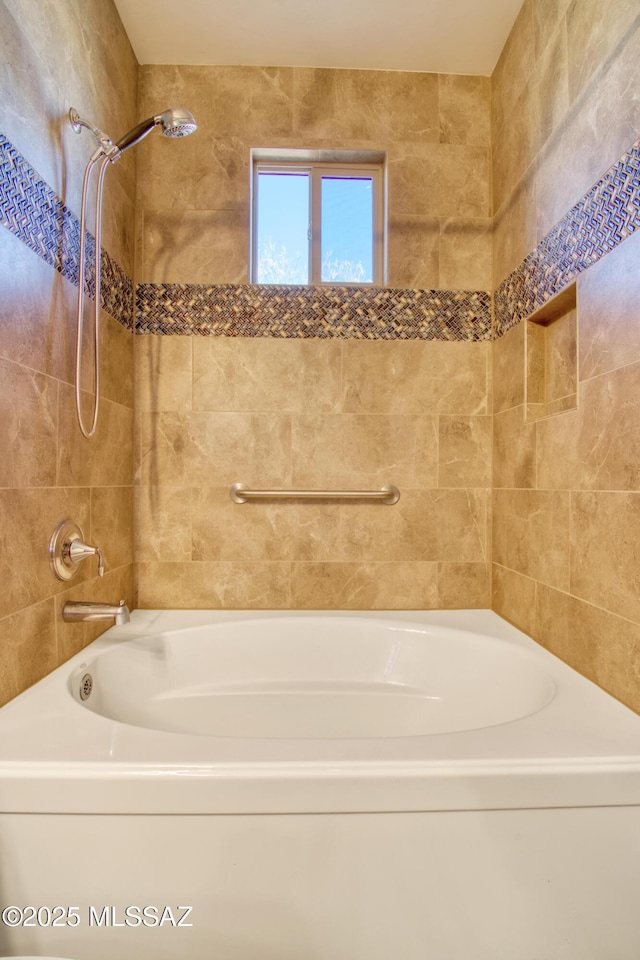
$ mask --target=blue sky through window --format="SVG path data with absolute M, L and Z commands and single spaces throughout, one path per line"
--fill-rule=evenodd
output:
M 311 175 L 303 172 L 274 172 L 260 171 L 258 175 L 256 279 L 258 283 L 309 283 L 309 230 Z M 373 184 L 370 177 L 323 176 L 319 179 L 321 194 L 321 281 L 373 283 Z
M 308 232 L 309 224 L 309 174 L 298 174 L 259 173 L 257 223 L 258 250 L 257 267 L 257 283 L 292 283 L 307 284 L 309 280 Z
M 322 177 L 322 235 L 321 240 L 322 280 L 336 282 L 355 281 L 372 283 L 373 278 L 373 195 L 371 179 L 339 178 Z

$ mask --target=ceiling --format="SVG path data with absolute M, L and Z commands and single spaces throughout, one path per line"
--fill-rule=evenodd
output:
M 185 0 L 114 0 L 140 64 L 192 64 L 294 66 L 396 70 L 483 75 L 491 75 L 523 0 L 321 0 Z

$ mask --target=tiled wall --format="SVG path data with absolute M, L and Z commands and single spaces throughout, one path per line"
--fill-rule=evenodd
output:
M 577 669 L 635 708 L 640 710 L 640 552 L 640 280 L 640 236 L 635 233 L 584 271 L 577 278 L 578 330 L 578 408 L 532 424 L 524 421 L 524 323 L 517 323 L 494 343 L 494 446 L 493 607 Z M 601 4 L 587 0 L 549 4 L 543 0 L 526 0 L 493 78 L 494 195 L 496 222 L 494 241 L 495 285 L 499 285 L 540 244 L 553 228 L 640 136 L 640 102 L 637 97 L 637 65 L 640 60 L 640 19 L 636 3 Z M 602 233 L 624 221 L 625 193 L 620 194 L 621 218 L 612 205 L 601 223 Z M 578 237 L 570 231 L 564 239 L 568 251 L 574 251 Z M 630 203 L 638 203 L 636 176 Z
M 487 78 L 398 72 L 278 68 L 192 66 L 142 66 L 140 74 L 140 116 L 146 116 L 177 103 L 193 111 L 199 124 L 198 133 L 179 144 L 150 138 L 139 146 L 138 190 L 142 243 L 138 281 L 164 283 L 246 283 L 248 279 L 249 238 L 249 155 L 251 147 L 387 151 L 388 166 L 389 226 L 388 285 L 403 288 L 487 290 L 491 288 L 490 154 L 489 82 Z
M 144 606 L 411 608 L 482 606 L 488 602 L 487 490 L 490 454 L 488 300 L 476 292 L 465 299 L 439 292 L 423 303 L 415 290 L 398 291 L 391 306 L 344 292 L 329 309 L 312 312 L 285 290 L 255 306 L 255 292 L 212 291 L 194 286 L 154 289 L 151 284 L 242 284 L 248 280 L 250 147 L 364 149 L 388 152 L 389 284 L 394 287 L 471 291 L 490 289 L 489 81 L 481 78 L 337 70 L 146 66 L 141 71 L 141 115 L 178 102 L 193 111 L 201 128 L 183 144 L 142 143 L 139 170 L 140 275 L 139 306 L 147 330 L 158 292 L 190 304 L 175 310 L 178 330 L 195 336 L 136 336 L 137 404 L 140 465 L 136 506 L 139 605 Z M 403 491 L 399 505 L 232 504 L 228 489 L 238 480 L 256 487 L 373 488 L 394 482 Z M 486 342 L 400 342 L 396 337 L 436 336 Z
M 143 336 L 136 338 L 136 389 L 140 450 L 136 514 L 139 605 L 149 607 L 403 608 L 482 607 L 488 604 L 488 502 L 490 478 L 491 418 L 488 414 L 490 343 L 387 342 Z M 392 507 L 379 504 L 233 503 L 228 492 L 236 481 L 263 488 L 377 489 L 390 482 L 401 488 L 401 501 Z
M 640 235 L 632 236 L 578 275 L 579 381 L 577 410 L 535 423 L 524 423 L 524 327 L 511 308 L 524 289 L 509 282 L 565 216 L 639 137 L 640 119 L 636 74 L 640 48 L 636 3 L 587 0 L 526 0 L 492 79 L 493 168 L 490 172 L 489 81 L 479 78 L 349 71 L 215 67 L 144 67 L 136 106 L 137 65 L 111 2 L 65 0 L 45 7 L 33 0 L 1 0 L 3 133 L 65 203 L 76 212 L 89 142 L 71 133 L 65 118 L 71 104 L 115 137 L 159 108 L 182 104 L 196 113 L 201 130 L 180 144 L 151 136 L 108 173 L 104 247 L 125 274 L 149 284 L 241 284 L 247 282 L 249 147 L 325 147 L 386 150 L 389 161 L 389 284 L 399 288 L 476 291 L 504 289 L 495 345 L 474 334 L 469 342 L 381 340 L 276 336 L 138 336 L 134 378 L 132 338 L 115 316 L 103 315 L 104 369 L 101 433 L 94 445 L 82 439 L 74 422 L 72 390 L 75 287 L 7 229 L 0 230 L 2 461 L 0 468 L 0 700 L 8 699 L 70 655 L 102 629 L 61 623 L 64 599 L 132 599 L 131 482 L 134 388 L 137 411 L 136 547 L 140 606 L 416 608 L 486 606 L 489 594 L 488 563 L 493 554 L 493 607 L 624 701 L 639 709 L 640 444 L 637 403 L 640 372 Z M 393 481 L 403 492 L 398 506 L 339 504 L 232 504 L 228 487 L 238 479 L 252 485 L 374 487 Z M 63 516 L 73 516 L 105 550 L 110 567 L 103 583 L 88 568 L 70 590 L 52 578 L 45 554 L 51 530 Z M 489 533 L 493 425 L 493 551 Z M 133 207 L 136 185 L 138 197 L 134 272 Z M 60 49 L 79 53 L 62 61 Z
M 14 233 L 46 236 L 54 248 L 64 246 L 62 233 L 43 226 L 27 203 L 10 228 L 0 227 L 0 582 L 0 702 L 4 702 L 54 668 L 109 625 L 63 624 L 60 610 L 66 599 L 132 600 L 133 336 L 114 316 L 102 313 L 103 376 L 100 425 L 94 441 L 84 441 L 76 424 L 73 394 L 76 287 L 53 265 Z M 0 131 L 67 207 L 77 213 L 84 166 L 95 146 L 86 133 L 77 138 L 65 119 L 71 105 L 113 136 L 121 136 L 136 120 L 137 64 L 112 3 L 101 0 L 66 0 L 44 5 L 36 0 L 0 0 L 0 93 L 2 100 Z M 118 167 L 107 171 L 104 246 L 125 273 L 133 274 L 135 163 L 126 156 Z M 48 543 L 55 525 L 68 516 L 81 524 L 87 538 L 103 547 L 108 567 L 103 582 L 96 577 L 96 564 L 89 562 L 72 586 L 56 580 L 48 565 Z M 86 366 L 84 383 L 90 383 L 90 365 Z

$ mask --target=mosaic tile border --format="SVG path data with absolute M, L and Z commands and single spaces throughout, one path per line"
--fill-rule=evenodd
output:
M 495 338 L 501 336 L 540 307 L 571 282 L 582 272 L 617 246 L 640 227 L 640 139 L 605 173 L 597 184 L 581 199 L 507 278 L 499 285 L 494 296 L 495 324 Z
M 135 333 L 147 334 L 249 337 L 441 340 L 491 340 L 491 295 L 483 291 L 432 291 L 380 288 L 175 284 L 140 284 L 135 293 Z M 640 139 L 623 155 L 498 287 L 492 299 L 495 317 L 493 335 L 497 339 L 545 303 L 640 227 Z M 0 133 L 0 223 L 66 278 L 77 286 L 80 222 L 5 136 Z M 101 302 L 103 309 L 130 330 L 134 324 L 133 282 L 104 249 L 100 252 L 103 275 Z M 85 282 L 89 297 L 94 293 L 94 279 L 90 271 Z M 88 251 L 92 251 L 95 239 L 88 233 Z
M 253 285 L 141 284 L 136 288 L 136 333 L 246 337 L 373 339 L 392 340 L 455 340 L 478 341 L 491 339 L 491 294 L 480 291 L 424 291 L 410 289 Z
M 0 223 L 74 285 L 78 286 L 80 225 L 77 218 L 4 135 L 0 132 Z M 102 248 L 101 253 L 102 280 L 101 287 L 101 307 L 124 326 L 133 329 L 133 285 L 131 279 L 114 259 Z M 96 286 L 91 271 L 86 271 L 85 288 L 88 295 L 93 296 Z M 95 244 L 93 236 L 87 232 L 87 245 L 88 261 L 92 259 Z

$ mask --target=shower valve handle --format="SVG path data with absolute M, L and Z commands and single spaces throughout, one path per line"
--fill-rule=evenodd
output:
M 98 575 L 103 578 L 105 565 L 103 554 L 100 548 L 86 543 L 81 528 L 71 520 L 65 520 L 58 525 L 52 536 L 49 547 L 49 558 L 54 573 L 58 579 L 67 580 L 74 578 L 79 571 L 79 564 L 90 557 L 97 556 L 98 562 Z
M 104 560 L 102 552 L 100 548 L 92 546 L 79 539 L 76 539 L 70 542 L 68 549 L 69 558 L 73 564 L 77 564 L 91 556 L 97 556 L 98 560 L 98 575 L 103 578 L 104 572 Z

